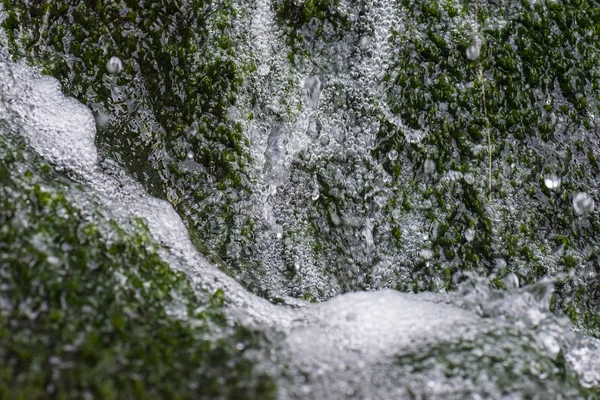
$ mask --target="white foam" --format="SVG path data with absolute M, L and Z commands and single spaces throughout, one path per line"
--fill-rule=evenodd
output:
M 300 393 L 315 398 L 337 398 L 360 393 L 362 397 L 396 398 L 406 395 L 392 374 L 398 367 L 397 356 L 404 354 L 426 354 L 431 346 L 454 341 L 471 340 L 478 335 L 505 327 L 523 330 L 523 339 L 518 335 L 509 340 L 537 340 L 550 358 L 564 349 L 570 367 L 586 385 L 596 385 L 600 378 L 600 347 L 597 340 L 576 336 L 565 322 L 549 313 L 549 290 L 544 284 L 502 295 L 476 283 L 470 291 L 464 290 L 455 295 L 414 295 L 388 291 L 346 294 L 315 306 L 296 300 L 294 307 L 276 306 L 248 292 L 199 254 L 191 242 L 183 222 L 169 203 L 152 197 L 116 165 L 108 162 L 100 168 L 94 142 L 95 130 L 93 116 L 87 108 L 62 94 L 57 81 L 40 75 L 25 65 L 0 63 L 0 117 L 15 125 L 37 153 L 56 167 L 70 172 L 85 189 L 68 191 L 71 200 L 81 207 L 102 207 L 103 212 L 117 219 L 143 218 L 147 223 L 152 237 L 162 245 L 161 256 L 174 268 L 185 272 L 196 290 L 225 290 L 227 311 L 238 322 L 263 331 L 278 330 L 281 334 L 274 345 L 273 358 L 265 363 L 289 366 L 288 374 L 279 376 L 280 398 L 294 397 Z M 372 243 L 374 231 L 370 221 L 345 212 L 338 223 L 363 228 L 365 240 Z M 429 381 L 443 380 L 433 366 Z M 500 349 L 505 339 L 498 338 L 494 344 Z M 415 236 L 421 229 L 415 223 Z M 306 280 L 314 279 L 308 270 Z M 441 394 L 445 387 L 435 387 Z M 403 380 L 412 375 L 399 375 Z M 357 273 L 353 266 L 348 272 Z M 506 357 L 519 357 L 511 353 Z

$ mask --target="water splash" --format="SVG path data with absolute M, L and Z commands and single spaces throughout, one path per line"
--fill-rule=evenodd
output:
M 551 190 L 556 190 L 560 187 L 561 183 L 561 177 L 556 174 L 549 173 L 544 175 L 544 183 L 547 188 Z
M 106 65 L 106 68 L 109 73 L 114 75 L 118 74 L 123 71 L 123 66 L 122 62 L 118 57 L 114 56 L 109 59 Z
M 600 376 L 600 346 L 597 340 L 576 334 L 567 319 L 555 316 L 549 309 L 553 283 L 545 282 L 507 291 L 490 290 L 487 283 L 475 277 L 465 281 L 457 293 L 412 295 L 391 291 L 347 294 L 317 305 L 286 299 L 290 306 L 276 306 L 249 293 L 198 254 L 188 237 L 186 228 L 170 204 L 152 197 L 110 160 L 99 166 L 94 141 L 95 128 L 92 113 L 80 104 L 62 95 L 56 81 L 41 76 L 25 66 L 1 62 L 0 67 L 1 88 L 0 116 L 15 128 L 45 160 L 70 174 L 85 190 L 67 190 L 68 199 L 81 207 L 102 207 L 102 211 L 117 218 L 139 217 L 146 220 L 153 238 L 162 245 L 161 256 L 174 268 L 184 271 L 197 291 L 224 289 L 228 314 L 232 320 L 263 331 L 273 331 L 272 358 L 263 360 L 263 368 L 279 380 L 279 398 L 311 397 L 329 399 L 351 396 L 392 398 L 409 396 L 440 397 L 499 396 L 507 390 L 518 395 L 563 393 L 571 399 L 577 396 L 577 386 L 594 387 Z M 361 227 L 361 220 L 350 215 L 342 215 L 339 223 Z M 362 225 L 367 242 L 373 234 L 371 221 L 367 218 Z M 561 374 L 573 377 L 574 381 L 555 378 L 559 365 Z M 493 356 L 496 362 L 486 363 L 487 356 Z M 457 375 L 447 365 L 464 372 Z M 287 365 L 286 373 L 281 373 L 280 365 Z M 497 370 L 497 364 L 511 367 Z
M 577 215 L 583 215 L 587 214 L 592 213 L 594 209 L 595 203 L 593 199 L 589 194 L 582 192 L 576 194 L 573 198 L 572 204 L 575 211 Z
M 482 45 L 482 41 L 480 38 L 476 38 L 475 40 L 474 38 L 473 44 L 466 49 L 466 56 L 468 60 L 474 61 L 478 59 L 479 59 Z

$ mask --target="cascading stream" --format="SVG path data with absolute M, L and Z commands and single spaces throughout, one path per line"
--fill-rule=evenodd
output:
M 119 220 L 138 216 L 146 221 L 153 237 L 162 247 L 161 255 L 174 268 L 185 272 L 197 290 L 225 290 L 228 312 L 234 320 L 257 329 L 276 332 L 272 360 L 264 360 L 264 369 L 273 373 L 283 364 L 289 365 L 287 373 L 279 377 L 279 398 L 335 398 L 358 395 L 364 398 L 406 397 L 417 392 L 424 395 L 457 397 L 478 391 L 477 382 L 463 381 L 459 377 L 443 378 L 438 367 L 426 367 L 422 373 L 411 373 L 402 358 L 416 357 L 413 363 L 422 362 L 433 351 L 429 363 L 434 363 L 440 345 L 460 358 L 472 351 L 459 348 L 461 343 L 489 343 L 514 349 L 504 355 L 506 363 L 519 363 L 522 356 L 517 350 L 524 346 L 535 349 L 534 359 L 524 362 L 539 362 L 542 369 L 558 357 L 566 357 L 569 372 L 579 377 L 582 385 L 589 387 L 600 382 L 600 343 L 573 333 L 567 321 L 551 314 L 548 309 L 551 284 L 541 283 L 534 287 L 503 293 L 494 292 L 477 282 L 454 295 L 412 295 L 389 291 L 347 294 L 317 305 L 276 306 L 248 292 L 200 255 L 189 240 L 185 226 L 170 204 L 147 195 L 142 187 L 109 161 L 99 166 L 94 142 L 95 126 L 90 111 L 72 98 L 64 97 L 55 79 L 42 76 L 25 65 L 2 61 L 0 65 L 0 117 L 15 126 L 38 154 L 87 190 L 86 195 L 73 191 L 71 201 L 81 207 L 101 207 Z M 543 380 L 523 378 L 514 390 L 536 391 Z M 481 376 L 487 386 L 485 390 L 493 397 L 504 389 Z M 412 387 L 396 386 L 397 379 L 405 379 L 409 375 L 416 380 Z M 419 386 L 431 379 L 438 380 L 434 385 Z M 504 335 L 494 336 L 497 331 L 506 331 Z M 468 356 L 463 362 L 474 362 Z

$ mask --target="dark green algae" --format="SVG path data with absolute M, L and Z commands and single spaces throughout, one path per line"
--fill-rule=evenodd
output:
M 439 227 L 432 246 L 434 252 L 433 271 L 444 270 L 449 290 L 453 288 L 452 278 L 458 271 L 471 270 L 494 277 L 493 286 L 502 287 L 501 279 L 509 270 L 497 267 L 496 259 L 502 259 L 518 276 L 522 284 L 535 283 L 544 276 L 566 273 L 571 277 L 557 281 L 554 306 L 598 335 L 599 247 L 600 220 L 597 213 L 579 217 L 572 210 L 571 199 L 578 191 L 598 195 L 598 156 L 600 97 L 600 49 L 596 38 L 600 32 L 600 7 L 595 1 L 480 3 L 477 16 L 474 4 L 426 1 L 403 1 L 402 5 L 415 25 L 395 34 L 394 43 L 399 50 L 386 77 L 389 108 L 411 127 L 430 131 L 419 145 L 409 144 L 388 123 L 380 132 L 381 143 L 374 151 L 380 158 L 393 148 L 421 167 L 428 158 L 436 162 L 438 175 L 454 170 L 473 175 L 476 185 L 463 182 L 427 186 L 421 198 L 431 200 L 438 212 L 428 216 Z M 490 120 L 492 148 L 492 191 L 487 189 L 488 157 L 486 119 Z M 554 192 L 544 186 L 542 176 L 550 171 L 562 177 L 561 190 Z M 466 50 L 478 37 L 483 43 L 479 60 L 470 62 L 465 56 Z M 397 162 L 385 161 L 390 174 L 404 174 L 400 156 Z M 416 174 L 413 186 L 402 190 L 419 191 L 418 184 L 429 179 L 425 174 Z M 477 233 L 471 242 L 462 235 L 466 228 L 475 228 Z M 478 22 L 478 28 L 473 28 L 470 19 Z M 477 75 L 480 62 L 483 80 Z M 484 113 L 482 91 L 486 94 Z
M 22 143 L 4 121 L 0 121 L 0 334 L 0 399 L 166 398 L 179 399 L 215 398 L 273 398 L 275 394 L 274 382 L 256 368 L 256 356 L 247 355 L 266 346 L 263 334 L 230 323 L 222 312 L 224 296 L 223 292 L 195 294 L 183 273 L 174 271 L 158 256 L 158 249 L 142 220 L 117 221 L 105 214 L 99 204 L 92 210 L 79 208 L 69 198 L 75 194 L 91 197 L 70 180 L 55 171 Z
M 474 2 L 398 1 L 392 8 L 404 17 L 402 26 L 392 28 L 392 53 L 383 79 L 386 92 L 384 107 L 404 122 L 405 128 L 394 125 L 383 110 L 374 108 L 365 116 L 362 102 L 353 102 L 341 87 L 341 105 L 360 115 L 379 120 L 378 142 L 371 153 L 392 177 L 403 183 L 391 185 L 394 194 L 385 208 L 392 228 L 389 236 L 376 237 L 383 221 L 376 221 L 373 228 L 378 254 L 363 258 L 360 269 L 368 271 L 380 262 L 379 253 L 403 251 L 405 239 L 391 217 L 393 210 L 401 210 L 401 216 L 419 213 L 434 227 L 431 233 L 431 259 L 412 261 L 409 280 L 398 276 L 394 287 L 400 291 L 455 290 L 463 272 L 472 271 L 490 278 L 492 287 L 504 288 L 503 278 L 511 272 L 517 275 L 521 285 L 537 282 L 545 276 L 557 277 L 553 310 L 568 314 L 578 325 L 599 336 L 600 273 L 600 219 L 597 212 L 579 217 L 573 210 L 572 199 L 577 192 L 586 192 L 597 198 L 599 177 L 600 53 L 600 4 L 596 1 L 480 2 L 476 16 Z M 328 259 L 326 271 L 345 283 L 347 291 L 371 287 L 369 278 L 358 284 L 344 277 L 344 269 L 361 232 L 332 222 L 331 210 L 374 209 L 376 199 L 367 195 L 372 188 L 366 184 L 358 198 L 337 195 L 342 185 L 335 175 L 317 173 L 335 164 L 350 177 L 362 168 L 376 170 L 363 159 L 356 160 L 345 155 L 316 158 L 303 153 L 293 165 L 293 173 L 307 180 L 306 169 L 317 175 L 321 196 L 314 202 L 310 222 L 316 258 Z M 358 15 L 358 22 L 347 24 L 345 15 L 334 11 L 337 1 L 286 3 L 278 9 L 291 44 L 301 44 L 294 61 L 304 58 L 315 64 L 316 73 L 336 75 L 328 50 L 337 58 L 336 46 L 339 41 L 354 42 L 371 35 L 375 27 L 361 23 L 362 2 L 349 2 L 348 8 Z M 561 190 L 553 191 L 544 186 L 544 173 L 555 173 L 562 178 Z M 309 22 L 313 17 L 330 24 L 329 35 L 318 34 Z M 492 190 L 488 190 L 488 145 L 486 119 L 490 122 Z M 479 60 L 468 60 L 466 51 L 478 38 L 482 43 Z M 443 179 L 451 170 L 471 175 L 475 181 Z M 409 128 L 427 132 L 422 140 L 412 143 L 406 139 Z M 427 159 L 436 162 L 433 177 L 423 170 Z M 471 241 L 464 236 L 468 228 L 477 232 Z M 433 208 L 420 211 L 427 200 Z M 393 160 L 387 156 L 392 150 L 398 154 Z M 480 64 L 483 80 L 478 75 Z M 485 115 L 482 90 L 485 94 Z
M 9 40 L 11 53 L 16 58 L 23 57 L 60 81 L 65 93 L 88 105 L 96 115 L 108 116 L 108 122 L 99 127 L 96 140 L 100 153 L 116 160 L 145 185 L 151 194 L 170 201 L 177 209 L 207 255 L 228 260 L 226 248 L 234 240 L 243 248 L 248 260 L 252 260 L 251 240 L 254 221 L 245 218 L 236 225 L 234 207 L 237 199 L 250 197 L 250 179 L 245 170 L 249 155 L 241 124 L 229 118 L 229 111 L 234 107 L 245 75 L 257 68 L 250 58 L 244 61 L 240 55 L 245 37 L 237 37 L 233 25 L 243 25 L 243 11 L 237 9 L 228 1 L 137 1 L 33 2 L 26 6 L 22 2 L 6 0 L 3 4 L 8 16 L 3 24 Z M 115 76 L 106 73 L 106 63 L 113 55 L 123 60 L 124 70 Z

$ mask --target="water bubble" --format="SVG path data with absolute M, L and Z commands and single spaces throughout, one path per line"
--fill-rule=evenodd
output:
M 53 256 L 49 256 L 47 259 L 47 262 L 52 265 L 58 265 L 60 261 L 59 260 L 57 257 Z
M 388 158 L 392 161 L 394 161 L 396 160 L 398 156 L 398 152 L 395 150 L 391 150 L 388 154 Z
M 123 66 L 122 62 L 118 57 L 114 56 L 109 59 L 106 65 L 107 71 L 111 74 L 118 74 L 123 71 Z
M 310 99 L 311 104 L 314 108 L 318 108 L 321 85 L 321 82 L 318 76 L 311 76 L 304 79 L 303 84 L 304 88 L 308 91 Z
M 360 38 L 359 45 L 360 47 L 364 49 L 368 47 L 371 43 L 371 38 L 370 38 L 367 36 L 363 36 Z
M 591 196 L 584 192 L 580 192 L 574 196 L 572 203 L 575 211 L 577 215 L 581 215 L 585 214 L 590 213 L 594 210 L 595 203 Z
M 420 252 L 420 256 L 425 260 L 430 260 L 433 256 L 433 252 L 429 249 L 422 249 Z
M 320 192 L 318 187 L 316 187 L 313 191 L 311 197 L 313 201 L 317 201 L 318 200 L 320 196 Z
M 500 270 L 505 268 L 507 267 L 507 263 L 503 258 L 499 258 L 495 260 L 495 267 Z
M 472 174 L 468 173 L 466 174 L 465 174 L 463 178 L 466 183 L 470 185 L 472 185 L 473 184 L 475 180 Z
M 187 158 L 190 160 L 193 160 L 194 158 L 194 153 L 191 151 L 190 150 L 187 154 Z
M 95 116 L 95 120 L 97 125 L 97 127 L 101 129 L 105 127 L 109 124 L 110 120 L 109 116 L 103 111 L 99 110 Z
M 269 74 L 270 70 L 270 66 L 267 64 L 262 64 L 258 67 L 258 71 L 257 71 L 260 76 L 265 76 Z
M 466 55 L 467 59 L 472 60 L 470 61 L 476 60 L 479 58 L 482 44 L 482 42 L 480 38 L 476 38 L 471 46 L 467 48 L 466 53 Z
M 434 173 L 436 169 L 436 165 L 435 161 L 431 160 L 432 159 L 427 159 L 424 164 L 424 169 L 427 174 L 432 174 Z
M 465 230 L 464 234 L 464 238 L 469 242 L 473 241 L 475 237 L 475 230 L 471 228 L 469 228 Z
M 561 179 L 558 175 L 554 174 L 545 174 L 544 179 L 544 183 L 547 188 L 551 190 L 554 190 L 560 187 L 561 183 Z

